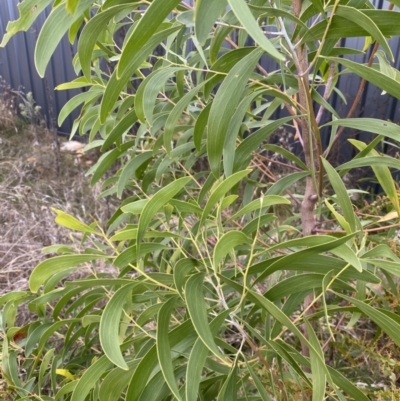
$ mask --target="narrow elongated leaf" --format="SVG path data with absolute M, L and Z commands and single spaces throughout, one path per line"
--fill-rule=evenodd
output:
M 195 11 L 194 15 L 195 25 L 195 32 L 197 39 L 201 45 L 204 45 L 207 38 L 211 30 L 219 16 L 224 12 L 227 6 L 227 0 L 200 0 L 195 2 Z
M 139 120 L 143 123 L 148 123 L 151 127 L 153 123 L 153 111 L 157 96 L 165 85 L 167 80 L 169 79 L 179 71 L 184 71 L 185 67 L 173 67 L 154 71 L 142 82 L 137 91 L 135 98 L 135 109 Z
M 273 302 L 279 301 L 282 298 L 287 296 L 291 294 L 304 292 L 305 290 L 317 288 L 322 288 L 322 280 L 326 277 L 322 274 L 314 273 L 307 273 L 305 274 L 300 274 L 293 276 L 281 281 L 275 285 L 264 294 L 264 296 Z M 354 291 L 353 287 L 339 280 L 335 280 L 333 284 L 332 283 L 332 288 L 338 288 L 349 291 Z
M 277 50 L 262 31 L 258 24 L 254 18 L 247 4 L 242 0 L 227 0 L 237 18 L 250 36 L 252 37 L 255 42 L 259 44 L 261 48 L 265 50 L 270 55 L 278 60 L 284 61 L 285 57 L 280 53 Z
M 190 177 L 183 177 L 169 184 L 165 187 L 160 190 L 148 201 L 144 207 L 138 223 L 137 244 L 137 252 L 139 253 L 140 248 L 140 244 L 143 238 L 144 234 L 155 214 L 172 198 L 186 185 L 193 179 Z
M 324 252 L 334 249 L 341 245 L 345 243 L 355 235 L 354 234 L 338 239 L 333 239 L 330 241 L 305 249 L 296 252 L 288 255 L 284 256 L 276 261 L 266 269 L 263 272 L 256 280 L 254 284 L 264 279 L 275 271 L 288 267 L 292 261 L 297 260 L 301 260 L 304 262 L 307 258 L 318 254 Z
M 392 176 L 388 167 L 384 166 L 371 166 L 374 172 L 377 179 L 383 190 L 390 200 L 397 213 L 400 217 L 400 205 L 399 198 L 393 177 Z M 348 140 L 361 151 L 365 150 L 367 147 L 367 145 L 360 141 L 354 140 Z M 379 156 L 379 153 L 375 150 L 371 148 L 367 155 L 375 156 Z M 400 128 L 399 133 L 400 135 Z
M 360 226 L 359 222 L 354 212 L 352 204 L 343 182 L 339 175 L 326 159 L 322 159 L 322 161 L 324 168 L 328 175 L 331 184 L 337 196 L 336 200 L 338 204 L 341 208 L 344 216 L 350 227 L 352 233 L 361 227 Z
M 349 7 L 344 5 L 339 5 L 335 10 L 335 15 L 339 16 L 346 19 L 358 25 L 368 32 L 370 36 L 374 38 L 385 50 L 392 60 L 394 60 L 392 52 L 384 36 L 372 19 L 362 12 L 353 7 Z
M 264 146 L 264 149 L 272 151 L 276 153 L 278 153 L 285 157 L 287 159 L 293 162 L 302 169 L 304 170 L 308 170 L 307 166 L 296 156 L 295 155 L 284 148 L 277 145 L 269 144 Z
M 225 357 L 220 353 L 216 345 L 208 322 L 206 305 L 204 299 L 203 289 L 204 273 L 199 273 L 190 277 L 186 284 L 185 291 L 186 302 L 189 314 L 194 327 L 199 337 L 204 344 L 216 357 L 222 361 L 225 361 Z
M 97 86 L 98 87 L 92 87 L 89 91 L 81 93 L 75 96 L 66 103 L 61 110 L 59 114 L 58 121 L 58 125 L 61 126 L 65 120 L 71 113 L 76 108 L 83 103 L 90 102 L 100 96 L 103 90 L 101 87 Z
M 110 371 L 104 379 L 100 386 L 99 395 L 99 401 L 119 401 L 123 390 L 127 387 L 136 367 L 140 361 L 138 360 L 128 361 L 128 369 L 127 371 L 120 368 L 116 368 Z
M 137 169 L 145 163 L 152 159 L 153 155 L 153 152 L 149 151 L 148 152 L 144 152 L 133 158 L 126 164 L 121 173 L 119 179 L 117 187 L 117 195 L 120 199 L 122 196 L 122 194 L 130 178 L 135 175 Z
M 59 210 L 52 208 L 50 209 L 57 214 L 55 221 L 58 225 L 74 230 L 91 234 L 102 235 L 94 229 L 81 222 L 72 216 L 60 210 Z
M 148 382 L 150 376 L 158 364 L 156 345 L 153 345 L 152 347 L 141 360 L 130 382 L 126 395 L 126 399 L 130 401 L 138 401 Z M 188 320 L 174 328 L 169 334 L 170 347 L 174 350 L 174 359 L 186 351 L 189 346 L 190 348 L 196 339 L 197 335 L 190 320 Z
M 136 239 L 137 235 L 137 228 L 133 229 L 125 229 L 118 232 L 113 236 L 110 239 L 110 241 L 118 241 L 131 240 Z M 161 232 L 151 230 L 153 231 L 146 232 L 145 237 L 148 238 L 176 238 L 178 239 L 182 237 L 177 234 L 171 233 L 172 232 L 161 231 Z
M 201 112 L 199 116 L 197 118 L 195 125 L 193 137 L 194 143 L 197 151 L 200 151 L 204 131 L 205 131 L 208 121 L 210 110 L 211 110 L 212 102 L 211 102 L 207 104 L 207 105 Z
M 78 55 L 82 71 L 87 80 L 91 79 L 90 67 L 93 50 L 100 34 L 105 28 L 108 22 L 114 18 L 119 13 L 125 10 L 134 9 L 136 5 L 141 3 L 132 3 L 128 4 L 119 5 L 110 8 L 98 13 L 91 19 L 87 23 L 79 36 L 78 49 Z
M 30 28 L 37 18 L 47 7 L 53 0 L 42 0 L 38 2 L 38 0 L 25 0 L 16 4 L 19 10 L 20 18 L 14 21 L 9 21 L 6 28 L 6 32 L 3 37 L 0 47 L 5 47 L 5 46 L 11 38 L 13 36 L 17 33 L 22 31 L 26 31 Z
M 325 19 L 314 26 L 305 33 L 302 39 L 303 43 L 310 41 L 321 40 L 327 30 L 326 38 L 327 39 L 336 39 L 352 37 L 365 37 L 369 36 L 368 32 L 364 29 L 355 21 L 351 21 L 335 14 L 329 22 L 330 24 L 327 32 L 328 19 Z M 400 29 L 400 13 L 386 10 L 368 9 L 361 9 L 362 13 L 373 21 L 385 37 L 393 35 L 399 35 Z
M 80 380 L 75 380 L 70 382 L 69 382 L 62 387 L 60 389 L 56 394 L 55 397 L 55 401 L 56 401 L 62 397 L 63 400 L 65 395 L 73 392 L 77 385 L 79 381 Z M 65 373 L 63 372 L 59 372 L 58 374 Z
M 361 273 L 363 269 L 360 260 L 353 250 L 346 244 L 344 244 L 330 251 L 333 253 L 333 254 L 341 258 L 354 267 Z
M 108 360 L 123 370 L 129 370 L 128 366 L 122 354 L 120 349 L 119 334 L 121 315 L 123 311 L 123 307 L 126 303 L 128 294 L 130 294 L 133 288 L 139 284 L 135 282 L 126 285 L 119 289 L 112 297 L 107 304 L 102 315 L 100 323 L 99 334 L 100 342 L 103 350 Z
M 236 385 L 237 377 L 237 364 L 235 363 L 231 370 L 222 387 L 218 395 L 217 401 L 237 401 L 237 383 Z
M 180 213 L 191 213 L 195 215 L 201 215 L 203 211 L 200 207 L 195 201 L 187 202 L 182 201 L 175 199 L 171 199 L 170 204 Z
M 258 216 L 253 219 L 247 224 L 243 227 L 242 232 L 249 236 L 253 235 L 255 232 L 259 230 L 259 228 L 264 227 L 268 225 L 274 220 L 277 219 L 275 215 L 271 213 L 270 213 L 259 216 Z
M 362 259 L 362 260 L 372 264 L 377 267 L 388 272 L 390 274 L 397 277 L 400 277 L 400 266 L 399 262 L 396 262 L 379 259 Z
M 256 49 L 251 53 L 236 64 L 231 70 L 221 85 L 211 107 L 208 124 L 207 152 L 210 164 L 211 170 L 216 177 L 219 177 L 220 171 L 221 161 L 225 140 L 231 119 L 239 102 L 249 78 L 254 69 L 257 62 L 263 53 L 260 49 Z
M 70 82 L 64 83 L 59 85 L 54 88 L 56 90 L 65 90 L 81 88 L 87 86 L 91 86 L 92 84 L 84 77 L 80 77 Z
M 317 337 L 313 329 L 308 320 L 305 320 L 305 323 L 307 330 L 309 340 L 313 347 L 313 351 L 310 352 L 311 371 L 312 375 L 313 390 L 312 401 L 323 401 L 325 397 L 326 379 L 326 374 L 324 370 L 325 366 L 324 362 L 324 354 Z
M 116 148 L 102 155 L 98 161 L 86 174 L 88 175 L 93 174 L 91 181 L 91 186 L 95 186 L 96 181 L 97 183 L 116 161 L 120 156 L 135 145 L 135 141 L 130 141 L 122 144 L 120 148 Z
M 119 78 L 123 76 L 124 72 L 129 68 L 130 69 L 131 60 L 137 56 L 144 46 L 154 34 L 164 20 L 174 9 L 180 2 L 180 0 L 153 0 L 142 17 L 126 41 L 122 51 L 121 57 L 117 67 L 117 73 Z
M 342 294 L 335 293 L 340 297 L 346 300 L 351 304 L 355 305 L 358 309 L 374 322 L 386 333 L 387 333 L 397 346 L 400 346 L 400 338 L 399 334 L 400 330 L 400 325 L 397 321 L 392 318 L 387 314 L 383 313 L 370 305 L 355 298 L 351 298 Z
M 249 203 L 241 209 L 228 219 L 228 221 L 237 219 L 239 217 L 245 214 L 252 212 L 256 210 L 261 210 L 266 207 L 273 206 L 271 205 L 286 204 L 286 205 L 291 204 L 289 200 L 281 196 L 271 195 L 267 195 L 269 196 L 264 196 L 260 199 L 256 199 Z
M 137 259 L 149 253 L 154 252 L 161 251 L 166 249 L 170 249 L 170 246 L 165 245 L 157 243 L 145 243 L 141 245 L 139 251 L 137 245 L 130 246 L 118 255 L 115 259 L 113 263 L 115 266 L 121 269 L 125 267 L 131 263 L 136 263 Z M 138 235 L 136 231 L 136 240 Z
M 229 231 L 222 236 L 218 241 L 214 249 L 213 262 L 215 272 L 219 271 L 218 267 L 220 263 L 231 250 L 235 247 L 239 245 L 249 244 L 250 242 L 248 238 L 244 233 L 237 231 Z
M 208 81 L 204 89 L 204 96 L 207 100 L 209 98 L 211 93 L 215 86 L 225 78 L 229 72 L 237 63 L 256 49 L 255 47 L 245 47 L 243 48 L 233 49 L 220 57 L 211 67 L 209 72 L 207 72 L 206 79 Z
M 400 169 L 400 160 L 387 156 L 369 156 L 358 159 L 354 159 L 337 167 L 338 171 L 362 167 L 385 166 L 396 169 Z
M 151 52 L 160 42 L 181 28 L 181 26 L 173 26 L 168 23 L 160 25 L 159 29 L 143 47 L 136 54 L 131 56 L 129 65 L 125 68 L 125 72 L 120 76 L 117 77 L 117 70 L 115 70 L 111 76 L 104 93 L 100 109 L 100 122 L 104 124 L 111 110 L 115 107 L 115 103 L 121 93 L 121 92 L 131 78 L 132 74 L 136 71 Z
M 275 131 L 282 125 L 292 120 L 294 117 L 286 117 L 281 119 L 271 122 L 266 126 L 261 128 L 247 137 L 237 148 L 235 154 L 234 165 L 233 172 L 237 171 L 242 168 L 246 167 L 249 162 L 252 153 L 265 139 Z
M 39 289 L 39 288 L 48 278 L 52 277 L 55 273 L 74 267 L 78 268 L 78 265 L 87 262 L 95 260 L 107 258 L 107 255 L 92 254 L 81 254 L 79 255 L 68 255 L 58 256 L 45 260 L 37 265 L 31 274 L 29 281 L 29 285 L 31 292 L 36 293 Z
M 163 376 L 168 386 L 176 399 L 182 401 L 174 374 L 174 369 L 171 357 L 171 350 L 168 337 L 170 318 L 171 320 L 171 314 L 175 306 L 177 299 L 176 297 L 172 297 L 162 306 L 158 314 L 158 318 L 156 342 L 158 358 Z
M 219 184 L 211 194 L 207 202 L 205 207 L 200 221 L 200 226 L 204 223 L 212 209 L 217 203 L 219 201 L 223 198 L 226 193 L 242 179 L 249 174 L 252 170 L 245 170 L 236 173 L 232 175 Z
M 267 190 L 266 195 L 278 195 L 282 194 L 285 190 L 295 183 L 311 174 L 307 171 L 304 172 L 296 172 L 285 176 L 276 182 Z
M 371 68 L 366 65 L 360 64 L 346 59 L 329 57 L 328 60 L 334 61 L 343 65 L 352 72 L 383 90 L 398 99 L 400 99 L 400 82 L 382 73 Z
M 204 81 L 191 90 L 184 96 L 178 102 L 169 115 L 165 124 L 164 137 L 164 145 L 168 153 L 170 153 L 172 149 L 171 143 L 173 139 L 174 128 L 178 125 L 178 120 L 186 107 L 187 107 L 189 103 L 198 93 L 204 85 L 205 85 L 206 81 Z
M 50 337 L 56 333 L 59 329 L 65 326 L 69 326 L 74 323 L 79 321 L 79 319 L 67 319 L 65 320 L 57 321 L 48 327 L 41 333 L 37 348 L 39 353 L 43 350 Z
M 74 15 L 71 15 L 66 9 L 64 4 L 60 4 L 52 10 L 49 16 L 46 20 L 39 34 L 35 50 L 35 54 L 34 56 L 36 69 L 41 77 L 44 77 L 45 71 L 51 57 L 62 38 L 74 22 L 81 17 L 81 15 L 85 9 L 89 7 L 93 2 L 92 0 L 80 0 L 79 4 Z
M 80 378 L 72 394 L 71 401 L 85 401 L 89 393 L 96 385 L 105 371 L 111 367 L 111 363 L 106 356 L 102 356 L 89 367 L 83 374 Z
M 254 371 L 249 363 L 246 360 L 246 366 L 254 383 L 255 384 L 260 396 L 262 401 L 272 401 L 272 400 L 266 391 L 264 386 L 259 377 Z
M 237 145 L 238 134 L 241 130 L 242 124 L 245 117 L 248 111 L 255 99 L 259 98 L 263 95 L 268 93 L 264 90 L 259 90 L 251 93 L 242 100 L 237 107 L 229 125 L 227 134 L 224 145 L 223 154 L 223 166 L 225 175 L 229 176 L 233 173 L 233 169 L 235 157 L 235 152 Z
M 334 120 L 328 123 L 321 127 L 330 126 L 340 126 L 349 128 L 359 130 L 363 132 L 369 132 L 385 136 L 394 140 L 399 140 L 400 136 L 400 126 L 391 122 L 383 120 L 371 118 L 350 118 L 348 119 L 342 119 Z
M 72 15 L 75 13 L 77 6 L 79 2 L 79 0 L 67 0 L 66 4 L 66 8 L 68 12 Z
M 198 397 L 199 387 L 201 380 L 202 372 L 204 368 L 207 356 L 209 352 L 208 348 L 204 344 L 200 338 L 198 338 L 194 345 L 190 354 L 187 367 L 186 380 L 186 401 L 197 401 Z M 210 322 L 210 328 L 213 335 L 215 335 L 229 313 L 229 309 L 221 313 Z
M 122 137 L 125 132 L 130 129 L 137 120 L 136 110 L 133 109 L 127 113 L 118 123 L 107 136 L 101 148 L 102 152 L 106 151 L 115 141 Z

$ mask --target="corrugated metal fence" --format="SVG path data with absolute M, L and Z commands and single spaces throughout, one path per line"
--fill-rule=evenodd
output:
M 50 9 L 48 9 L 39 17 L 29 31 L 23 34 L 19 33 L 12 38 L 5 48 L 0 48 L 0 76 L 15 90 L 20 90 L 26 93 L 32 92 L 34 100 L 42 107 L 42 112 L 47 121 L 49 127 L 57 127 L 56 121 L 58 113 L 66 102 L 78 92 L 74 91 L 54 91 L 55 86 L 76 78 L 72 65 L 73 50 L 67 38 L 64 38 L 58 47 L 46 71 L 45 79 L 41 79 L 37 73 L 34 64 L 34 50 L 37 37 Z M 0 38 L 4 34 L 8 21 L 18 19 L 19 15 L 16 0 L 0 0 Z M 58 129 L 62 132 L 67 132 L 72 128 L 73 117 L 71 117 Z
M 13 37 L 5 49 L 0 48 L 0 74 L 11 87 L 15 89 L 21 88 L 24 92 L 32 92 L 35 100 L 41 106 L 50 126 L 55 126 L 56 117 L 63 106 L 76 92 L 70 91 L 54 91 L 53 88 L 59 84 L 72 80 L 76 77 L 72 67 L 73 48 L 65 37 L 57 49 L 47 69 L 45 79 L 41 79 L 37 74 L 33 64 L 33 55 L 35 42 L 46 15 L 47 11 L 40 16 L 27 34 L 19 34 Z M 381 95 L 381 91 L 372 85 L 367 84 L 363 97 L 360 103 L 357 115 L 384 119 L 388 119 L 394 122 L 400 122 L 399 103 L 388 95 Z M 352 74 L 341 76 L 338 85 L 338 89 L 343 92 L 347 100 L 346 105 L 336 93 L 331 99 L 331 103 L 341 116 L 345 116 L 359 88 L 360 79 Z M 4 33 L 8 21 L 18 19 L 18 12 L 15 0 L 1 0 L 0 5 L 0 37 Z M 400 69 L 400 39 L 396 38 L 391 40 L 390 44 L 396 60 L 395 68 Z M 365 41 L 361 38 L 343 40 L 341 46 L 362 49 Z M 72 125 L 74 115 L 65 122 L 60 131 L 68 132 Z M 369 54 L 363 56 L 356 56 L 351 59 L 362 62 L 367 62 Z M 388 4 L 382 0 L 373 1 L 380 8 L 387 8 Z M 342 158 L 349 158 L 348 147 L 341 147 Z M 267 61 L 263 66 L 268 72 L 272 67 Z M 357 136 L 362 140 L 366 140 L 368 135 L 362 133 Z

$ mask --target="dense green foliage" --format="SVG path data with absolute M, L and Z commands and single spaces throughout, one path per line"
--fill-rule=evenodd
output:
M 9 398 L 23 400 L 148 400 L 312 400 L 368 400 L 366 393 L 356 386 L 357 376 L 341 370 L 352 361 L 344 352 L 334 365 L 328 355 L 344 329 L 349 330 L 366 317 L 398 347 L 400 343 L 400 320 L 390 302 L 377 307 L 372 302 L 377 288 L 389 289 L 396 297 L 400 258 L 391 243 L 400 211 L 398 193 L 390 169 L 400 169 L 400 161 L 378 152 L 383 136 L 394 142 L 400 139 L 400 127 L 393 123 L 367 118 L 341 117 L 328 103 L 339 74 L 355 74 L 400 99 L 400 72 L 391 67 L 393 56 L 386 38 L 400 34 L 400 12 L 376 9 L 368 0 L 332 1 L 196 0 L 193 7 L 182 0 L 132 1 L 128 0 L 25 0 L 20 6 L 21 19 L 10 23 L 2 44 L 19 31 L 27 30 L 44 8 L 54 3 L 37 41 L 35 66 L 42 76 L 58 43 L 68 31 L 70 42 L 79 41 L 74 66 L 79 78 L 57 89 L 87 88 L 65 105 L 59 116 L 59 124 L 77 107 L 83 106 L 71 134 L 89 135 L 88 149 L 100 148 L 103 154 L 90 171 L 93 185 L 103 180 L 103 194 L 119 197 L 122 203 L 105 228 L 94 222 L 82 222 L 59 210 L 55 222 L 81 234 L 81 244 L 50 245 L 45 251 L 58 254 L 41 262 L 31 274 L 29 291 L 11 292 L 1 298 L 2 370 Z M 342 178 L 349 170 L 370 165 L 385 194 L 386 211 L 359 213 Z M 337 167 L 328 161 L 345 127 L 377 134 L 372 143 L 350 141 L 359 152 L 354 159 Z M 365 49 L 340 48 L 341 38 L 365 36 Z M 330 114 L 328 147 L 323 150 L 320 123 L 323 111 Z M 362 53 L 372 46 L 369 65 L 362 65 L 341 56 Z M 34 318 L 22 327 L 17 327 L 18 309 L 27 304 Z M 85 265 L 91 273 L 85 280 L 66 280 L 68 275 Z M 259 64 L 264 57 L 276 60 L 276 71 L 266 71 Z M 277 109 L 286 109 L 288 117 L 271 119 Z M 269 140 L 280 136 L 280 146 Z

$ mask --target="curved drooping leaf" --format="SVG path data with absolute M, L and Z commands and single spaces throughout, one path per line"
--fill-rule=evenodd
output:
M 391 12 L 387 10 L 363 9 L 359 11 L 374 22 L 384 36 L 399 35 L 400 31 L 400 12 Z M 370 36 L 368 32 L 354 20 L 352 21 L 343 17 L 338 15 L 334 15 L 330 22 L 329 29 L 326 36 L 326 39 L 336 39 L 354 37 L 365 37 Z M 328 19 L 324 19 L 306 32 L 302 38 L 302 42 L 305 43 L 322 39 L 327 29 Z
M 153 121 L 153 111 L 157 96 L 166 83 L 166 81 L 179 71 L 184 71 L 186 67 L 175 67 L 173 68 L 167 68 L 154 71 L 144 80 L 137 90 L 135 98 L 135 109 L 139 120 L 143 123 L 147 123 L 152 127 Z
M 277 59 L 282 61 L 285 59 L 283 55 L 277 51 L 277 50 L 262 31 L 259 27 L 254 18 L 247 4 L 240 0 L 228 0 L 228 2 L 236 16 L 248 33 L 261 48 L 273 57 Z
M 172 296 L 161 308 L 158 314 L 157 341 L 156 340 L 158 358 L 161 370 L 167 384 L 177 400 L 182 400 L 176 381 L 174 374 L 174 370 L 171 355 L 171 350 L 168 337 L 169 325 L 171 314 L 178 298 Z
M 137 242 L 137 251 L 139 254 L 140 244 L 144 235 L 144 233 L 156 213 L 172 198 L 193 179 L 190 177 L 183 177 L 169 184 L 165 187 L 161 189 L 148 201 L 144 207 L 140 217 L 138 225 Z
M 79 380 L 72 393 L 71 401 L 84 401 L 88 395 L 91 390 L 95 387 L 99 380 L 106 370 L 110 368 L 112 364 L 110 362 L 106 356 L 102 356 L 97 360 L 87 369 Z
M 224 80 L 219 89 L 211 107 L 208 123 L 207 152 L 210 164 L 211 170 L 216 177 L 219 176 L 221 161 L 225 140 L 231 117 L 232 117 L 242 95 L 242 93 L 255 66 L 262 54 L 261 49 L 256 49 L 251 53 L 236 64 L 231 70 L 228 75 Z
M 38 0 L 25 0 L 17 4 L 20 16 L 17 20 L 8 22 L 6 29 L 6 32 L 3 37 L 0 47 L 5 47 L 9 40 L 17 33 L 21 31 L 27 31 L 32 25 L 38 17 L 46 8 L 53 0 L 42 0 L 38 2 Z
M 35 50 L 35 66 L 40 76 L 43 77 L 47 66 L 57 46 L 71 25 L 78 19 L 79 19 L 84 10 L 88 8 L 92 4 L 92 0 L 80 0 L 79 4 L 77 7 L 75 14 L 71 15 L 66 9 L 64 4 L 60 4 L 53 9 L 42 28 L 39 34 Z
M 213 267 L 216 272 L 220 270 L 219 267 L 220 262 L 224 259 L 227 254 L 236 246 L 240 245 L 249 244 L 250 242 L 248 238 L 244 233 L 235 231 L 229 231 L 222 236 L 217 243 L 214 249 L 213 260 Z
M 59 114 L 58 121 L 58 125 L 61 126 L 65 120 L 71 113 L 73 110 L 83 103 L 88 103 L 101 96 L 103 90 L 104 89 L 98 86 L 94 86 L 89 91 L 81 93 L 75 96 L 66 103 L 61 110 Z
M 102 152 L 106 151 L 109 147 L 121 137 L 125 132 L 131 128 L 134 123 L 138 120 L 136 110 L 132 109 L 123 117 L 107 136 L 101 148 Z
M 131 78 L 133 73 L 138 69 L 143 62 L 149 55 L 154 48 L 164 39 L 181 29 L 181 26 L 173 26 L 169 23 L 161 24 L 156 32 L 143 47 L 138 50 L 137 54 L 133 55 L 129 58 L 129 62 L 122 75 L 117 77 L 117 70 L 114 71 L 109 80 L 106 87 L 101 104 L 99 117 L 102 124 L 104 124 L 107 117 L 115 106 L 115 102 L 123 89 Z
M 122 51 L 121 57 L 117 67 L 118 78 L 121 78 L 128 68 L 130 68 L 132 61 L 142 50 L 164 20 L 180 2 L 180 0 L 153 0 L 151 3 L 126 41 Z
M 121 173 L 119 179 L 117 189 L 117 195 L 120 199 L 123 192 L 130 178 L 136 173 L 137 169 L 145 163 L 152 159 L 153 155 L 154 154 L 150 151 L 144 152 L 133 158 L 126 164 Z
M 348 70 L 356 74 L 362 78 L 373 84 L 379 88 L 390 94 L 400 100 L 400 83 L 396 80 L 386 75 L 379 71 L 374 70 L 366 65 L 361 64 L 348 60 L 340 58 L 331 57 L 327 57 L 327 59 L 341 64 L 345 66 Z
M 377 25 L 374 22 L 374 21 L 361 11 L 353 7 L 349 7 L 344 5 L 339 5 L 335 10 L 335 15 L 336 15 L 354 23 L 355 23 L 369 33 L 369 35 L 377 41 L 388 54 L 392 60 L 394 60 L 392 52 L 384 36 Z
M 213 27 L 215 22 L 218 18 L 225 10 L 227 6 L 227 0 L 200 0 L 195 3 L 194 23 L 195 21 L 195 33 L 198 40 L 201 45 L 204 45 L 212 27 Z
M 390 200 L 397 213 L 400 217 L 400 205 L 399 196 L 396 189 L 395 182 L 392 176 L 388 167 L 384 166 L 371 166 L 374 172 L 377 179 L 383 190 Z M 360 141 L 353 140 L 349 140 L 351 144 L 352 144 L 356 147 L 361 151 L 366 151 L 367 145 Z M 379 153 L 372 148 L 366 155 L 379 156 Z M 400 135 L 400 129 L 399 132 Z
M 204 299 L 203 289 L 204 275 L 203 273 L 197 273 L 189 278 L 185 287 L 185 293 L 186 303 L 191 320 L 196 331 L 199 337 L 204 344 L 216 357 L 222 361 L 225 361 L 225 357 L 221 354 L 216 345 L 208 322 L 206 305 Z
M 256 199 L 246 205 L 241 209 L 230 217 L 228 220 L 234 220 L 243 215 L 252 212 L 256 210 L 261 210 L 266 207 L 274 205 L 283 204 L 287 204 L 285 205 L 291 204 L 289 200 L 281 196 L 272 195 L 268 195 L 258 199 Z
M 118 367 L 124 370 L 129 370 L 128 366 L 120 350 L 120 340 L 119 335 L 121 315 L 123 311 L 123 307 L 126 302 L 128 294 L 131 294 L 133 288 L 139 285 L 139 283 L 136 282 L 129 284 L 122 287 L 115 293 L 107 304 L 101 317 L 99 332 L 100 342 L 103 350 L 108 360 Z
M 35 293 L 38 291 L 40 286 L 49 278 L 56 273 L 70 268 L 75 266 L 77 269 L 80 264 L 100 259 L 105 259 L 109 257 L 107 255 L 95 254 L 80 254 L 78 255 L 72 255 L 58 256 L 45 260 L 36 266 L 31 275 L 29 279 L 29 286 L 31 291 Z
M 154 344 L 142 358 L 132 377 L 126 394 L 126 398 L 132 401 L 138 401 L 149 380 L 150 376 L 158 364 L 156 345 Z M 182 353 L 187 351 L 188 347 L 191 347 L 197 338 L 197 335 L 190 320 L 185 321 L 169 332 L 169 341 L 171 349 L 173 349 L 175 354 L 173 359 L 176 359 Z
M 387 156 L 369 156 L 358 159 L 354 159 L 341 165 L 336 168 L 340 171 L 343 170 L 347 170 L 355 168 L 366 167 L 381 166 L 385 166 L 396 169 L 400 169 L 400 161 L 395 158 Z
M 169 115 L 167 119 L 165 124 L 164 137 L 164 145 L 168 153 L 170 153 L 172 148 L 171 144 L 173 137 L 174 128 L 176 127 L 178 120 L 182 113 L 194 96 L 196 96 L 202 88 L 206 82 L 202 82 L 183 96 L 175 106 Z
M 249 162 L 252 152 L 265 140 L 275 131 L 282 125 L 289 121 L 293 119 L 293 117 L 284 117 L 284 118 L 271 122 L 264 127 L 261 128 L 245 139 L 240 144 L 236 149 L 235 154 L 233 170 L 235 172 L 246 166 Z
M 136 3 L 124 4 L 109 8 L 101 12 L 99 12 L 92 18 L 87 23 L 79 36 L 78 49 L 78 54 L 82 71 L 87 80 L 90 81 L 91 77 L 90 67 L 93 51 L 94 48 L 100 34 L 105 28 L 108 22 L 113 19 L 116 15 L 125 10 L 131 10 L 142 3 L 138 2 Z
M 354 232 L 361 227 L 359 222 L 354 212 L 352 204 L 344 184 L 338 173 L 335 170 L 329 163 L 326 159 L 322 159 L 322 161 L 324 168 L 328 175 L 331 184 L 337 196 L 336 200 L 341 209 L 345 219 L 348 223 L 352 232 Z
M 336 294 L 347 301 L 351 304 L 354 304 L 361 312 L 367 316 L 372 320 L 387 333 L 394 342 L 400 347 L 400 339 L 398 335 L 400 329 L 400 325 L 399 321 L 394 319 L 387 314 L 382 312 L 378 310 L 374 307 L 370 305 L 355 298 L 351 298 L 345 295 L 341 294 Z
M 101 235 L 101 233 L 100 233 L 91 227 L 81 222 L 74 217 L 60 210 L 59 210 L 52 208 L 53 212 L 55 212 L 57 216 L 55 220 L 56 223 L 67 228 L 74 230 L 91 234 Z
M 205 207 L 200 221 L 200 225 L 202 225 L 215 205 L 224 197 L 224 195 L 242 179 L 249 174 L 251 170 L 246 170 L 235 173 L 220 183 L 210 195 Z

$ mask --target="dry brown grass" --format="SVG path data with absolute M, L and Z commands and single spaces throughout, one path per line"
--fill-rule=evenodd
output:
M 100 185 L 90 189 L 90 178 L 85 176 L 88 166 L 80 161 L 73 155 L 59 152 L 53 136 L 47 131 L 20 121 L 8 112 L 4 119 L 0 116 L 0 295 L 11 290 L 26 288 L 29 275 L 32 270 L 45 256 L 41 251 L 43 247 L 53 244 L 71 243 L 71 232 L 55 224 L 53 208 L 60 209 L 86 222 L 99 221 L 102 225 L 107 221 L 113 209 L 108 199 L 96 199 L 101 191 Z

